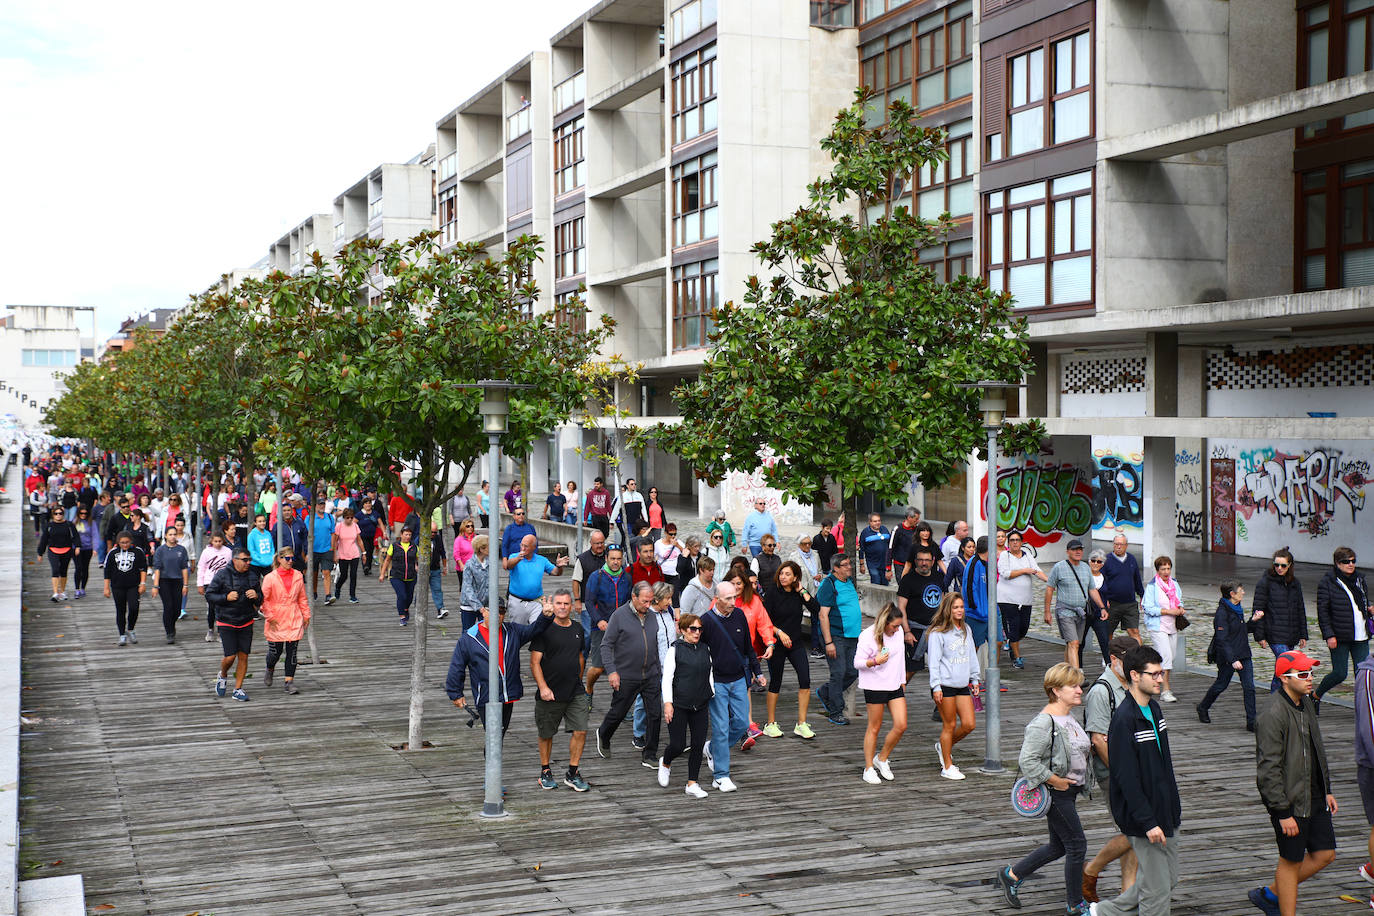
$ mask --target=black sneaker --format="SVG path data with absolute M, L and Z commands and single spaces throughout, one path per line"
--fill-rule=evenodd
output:
M 1205 724 L 1209 724 L 1211 721 L 1208 710 L 1199 704 L 1195 707 L 1199 721 Z
M 604 740 L 599 728 L 595 731 L 596 737 L 596 747 L 599 756 L 606 759 L 611 758 L 611 750 L 609 746 Z
M 1018 892 L 1020 882 L 1011 880 L 1009 867 L 1004 867 L 997 872 L 995 881 L 1009 905 L 1018 909 L 1022 907 Z
M 632 746 L 636 749 L 643 750 L 646 745 L 645 738 L 638 736 L 632 736 Z

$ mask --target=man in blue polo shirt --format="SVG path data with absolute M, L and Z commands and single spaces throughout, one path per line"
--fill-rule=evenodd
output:
M 335 527 L 335 518 L 328 510 L 325 499 L 319 499 L 316 503 L 314 515 L 309 519 L 309 525 L 312 531 L 311 565 L 312 569 L 312 589 L 314 600 L 319 600 L 319 582 L 321 571 L 323 571 L 324 587 L 327 596 L 326 603 L 331 604 L 336 600 L 333 595 L 332 582 L 333 555 L 332 548 L 332 537 Z
M 820 630 L 830 672 L 830 680 L 817 689 L 816 693 L 831 724 L 846 725 L 850 722 L 844 714 L 845 703 L 844 694 L 857 680 L 858 674 L 854 662 L 858 639 L 862 629 L 862 617 L 859 599 L 852 577 L 852 560 L 845 553 L 838 553 L 832 559 L 830 576 L 826 578 L 818 590 L 816 599 L 820 606 Z
M 509 573 L 508 585 L 509 595 L 507 606 L 508 619 L 517 624 L 533 623 L 543 612 L 543 587 L 542 580 L 545 574 L 561 575 L 569 562 L 567 555 L 560 555 L 554 563 L 536 553 L 537 538 L 532 533 L 520 540 L 518 551 L 502 560 L 503 566 Z

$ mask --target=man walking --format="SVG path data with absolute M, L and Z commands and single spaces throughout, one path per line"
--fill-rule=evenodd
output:
M 601 647 L 602 662 L 613 691 L 612 703 L 596 733 L 598 755 L 606 759 L 611 756 L 611 741 L 616 730 L 630 712 L 636 698 L 642 696 L 647 717 L 645 743 L 641 751 L 643 766 L 656 771 L 658 767 L 658 742 L 662 711 L 661 698 L 661 668 L 658 649 L 658 617 L 649 612 L 653 587 L 643 582 L 635 582 L 629 602 L 616 609 L 607 625 Z
M 915 542 L 917 524 L 919 524 L 921 515 L 920 510 L 910 506 L 906 508 L 903 522 L 893 529 L 889 546 L 889 555 L 891 563 L 891 579 L 899 582 L 904 573 L 906 565 L 913 560 L 911 552 Z
M 832 559 L 832 575 L 827 577 L 818 590 L 816 599 L 820 606 L 819 616 L 822 640 L 829 667 L 830 677 L 828 683 L 821 685 L 816 692 L 829 721 L 836 725 L 846 725 L 850 722 L 844 714 L 845 704 L 844 693 L 854 685 L 858 676 L 854 661 L 859 636 L 862 630 L 862 616 L 858 594 L 852 579 L 852 560 L 841 552 Z
M 932 621 L 943 597 L 942 578 L 934 568 L 934 549 L 928 545 L 918 545 L 911 556 L 912 569 L 901 577 L 898 588 L 896 604 L 903 616 L 903 624 L 908 633 L 906 657 L 907 680 L 923 667 L 923 659 L 916 656 L 915 650 L 919 640 Z
M 587 695 L 587 705 L 590 710 L 595 683 L 604 671 L 602 660 L 602 648 L 605 630 L 614 611 L 630 599 L 633 580 L 623 567 L 623 549 L 618 546 L 607 547 L 605 567 L 592 572 L 587 581 L 585 593 L 586 603 L 591 623 L 585 690 Z
M 1273 826 L 1279 858 L 1272 886 L 1254 888 L 1247 894 L 1251 903 L 1269 916 L 1295 916 L 1298 886 L 1334 861 L 1336 845 L 1332 817 L 1337 811 L 1337 802 L 1331 791 L 1331 778 L 1313 702 L 1308 699 L 1314 688 L 1312 669 L 1321 663 L 1293 649 L 1277 657 L 1274 669 L 1282 688 L 1272 695 L 1256 723 L 1257 787 Z
M 1129 681 L 1124 673 L 1123 660 L 1125 653 L 1139 645 L 1138 641 L 1125 635 L 1112 638 L 1109 645 L 1110 665 L 1084 694 L 1083 705 L 1085 713 L 1084 726 L 1090 740 L 1093 775 L 1104 794 L 1109 794 L 1109 759 L 1108 733 L 1113 715 L 1129 698 Z M 1083 870 L 1083 898 L 1090 903 L 1098 902 L 1097 881 L 1103 869 L 1118 858 L 1122 860 L 1122 891 L 1126 890 L 1135 882 L 1137 864 L 1127 836 L 1120 833 L 1108 841 Z
M 679 606 L 680 614 L 690 613 L 700 617 L 705 615 L 713 606 L 715 598 L 714 572 L 717 564 L 711 558 L 703 555 L 697 561 L 696 567 L 697 575 L 684 586 Z
M 216 696 L 225 697 L 229 668 L 236 665 L 233 699 L 246 702 L 249 698 L 243 687 L 253 636 L 253 625 L 262 602 L 261 581 L 257 573 L 251 570 L 248 551 L 242 547 L 235 551 L 231 565 L 217 572 L 206 590 L 206 599 L 215 606 L 216 621 L 222 645 L 223 656 L 215 688 Z
M 860 550 L 856 551 L 860 564 L 860 575 L 867 569 L 871 584 L 888 585 L 887 573 L 891 556 L 889 546 L 892 536 L 882 523 L 881 516 L 877 513 L 870 513 L 869 518 L 869 526 L 858 533 Z
M 1112 551 L 1105 559 L 1102 570 L 1104 581 L 1100 591 L 1107 608 L 1107 617 L 1103 625 L 1108 638 L 1119 627 L 1124 628 L 1129 635 L 1139 641 L 1139 599 L 1145 594 L 1139 562 L 1128 551 L 1128 543 L 1125 534 L 1117 534 L 1113 539 Z
M 947 566 L 958 553 L 960 545 L 965 537 L 969 536 L 969 527 L 967 521 L 959 520 L 954 523 L 953 531 L 941 541 L 940 548 L 944 562 Z
M 1181 805 L 1173 769 L 1166 721 L 1156 698 L 1162 690 L 1162 657 L 1153 648 L 1141 646 L 1126 651 L 1122 667 L 1130 682 L 1129 699 L 1117 708 L 1108 730 L 1108 749 L 1111 762 L 1109 797 L 1112 815 L 1122 833 L 1127 836 L 1138 861 L 1137 881 L 1113 900 L 1090 904 L 1090 916 L 1166 916 L 1170 913 L 1172 890 L 1178 879 L 1178 828 L 1181 822 Z
M 778 537 L 778 530 L 775 518 L 766 510 L 767 502 L 762 498 L 756 498 L 754 502 L 754 509 L 746 518 L 742 531 L 742 541 L 749 550 L 752 556 L 757 557 L 762 553 L 762 539 L 765 534 L 771 534 L 776 541 Z
M 535 538 L 535 545 L 537 546 L 537 534 L 532 524 L 526 522 L 526 510 L 521 506 L 512 511 L 512 521 L 503 529 L 499 557 L 505 559 L 520 551 L 523 539 L 527 536 Z
M 322 571 L 326 596 L 325 604 L 333 604 L 335 600 L 332 585 L 333 555 L 332 544 L 336 521 L 335 516 L 329 512 L 326 500 L 318 499 L 315 505 L 315 512 L 310 521 L 312 532 L 311 566 L 312 572 L 312 596 L 315 601 L 319 601 L 319 582 Z
M 1088 626 L 1088 614 L 1100 612 L 1100 598 L 1092 585 L 1092 572 L 1083 561 L 1083 542 L 1074 538 L 1067 545 L 1067 558 L 1055 564 L 1046 582 L 1044 620 L 1047 625 L 1051 623 L 1052 610 L 1058 624 L 1059 635 L 1065 640 L 1065 660 L 1070 666 L 1079 667 L 1080 648 L 1085 638 Z
M 599 530 L 604 537 L 609 537 L 611 508 L 613 500 L 610 491 L 605 487 L 603 478 L 597 476 L 592 487 L 586 494 L 585 499 L 584 519 L 590 526 Z
M 590 633 L 591 627 L 590 613 L 586 604 L 586 585 L 591 574 L 605 565 L 606 543 L 606 535 L 598 530 L 593 530 L 589 536 L 589 548 L 578 556 L 573 565 L 572 579 L 573 611 L 580 616 L 584 629 Z
M 508 586 L 509 590 L 508 611 L 511 620 L 518 624 L 533 623 L 542 612 L 543 604 L 543 576 L 550 573 L 559 577 L 568 564 L 568 556 L 560 555 L 554 563 L 535 552 L 537 540 L 534 534 L 527 534 L 520 540 L 517 552 L 503 560 L 503 568 L 509 572 Z
M 578 769 L 585 742 L 588 719 L 588 711 L 583 688 L 583 679 L 587 642 L 583 625 L 572 617 L 572 597 L 570 589 L 560 588 L 552 596 L 553 620 L 550 626 L 531 643 L 530 663 L 532 675 L 538 687 L 535 705 L 535 719 L 541 768 L 538 784 L 544 789 L 553 789 L 557 785 L 551 767 L 552 741 L 562 724 L 571 732 L 569 747 L 569 764 L 562 783 L 578 792 L 585 792 L 590 788 Z
M 742 749 L 750 748 L 754 739 L 748 736 L 749 714 L 748 688 L 751 681 L 763 684 L 764 680 L 744 613 L 736 608 L 737 590 L 733 582 L 723 582 L 717 585 L 713 610 L 701 617 L 703 629 L 701 639 L 710 649 L 714 682 L 714 693 L 710 701 L 711 734 L 707 761 L 713 772 L 712 787 L 727 793 L 738 789 L 730 775 L 730 753 L 735 744 L 743 742 Z

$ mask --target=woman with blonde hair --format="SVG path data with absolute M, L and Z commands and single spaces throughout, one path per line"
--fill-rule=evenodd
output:
M 284 691 L 293 695 L 299 692 L 294 683 L 298 644 L 311 618 L 310 605 L 305 593 L 304 576 L 292 566 L 294 551 L 290 546 L 277 550 L 273 563 L 273 569 L 262 580 L 264 632 L 268 645 L 264 686 L 270 687 L 273 682 L 276 663 L 284 657 L 285 661 Z
M 953 762 L 952 747 L 975 730 L 974 698 L 979 693 L 980 671 L 972 633 L 964 618 L 965 610 L 963 598 L 954 593 L 947 593 L 943 597 L 927 631 L 927 660 L 931 693 L 941 715 L 942 729 L 937 748 L 941 766 L 941 777 L 960 781 L 966 777 Z
M 889 602 L 878 614 L 872 627 L 866 629 L 859 635 L 854 663 L 858 673 L 858 686 L 863 692 L 867 710 L 867 724 L 863 741 L 865 765 L 862 777 L 865 782 L 874 785 L 895 779 L 889 764 L 891 753 L 907 727 L 907 706 L 904 692 L 905 676 L 904 635 L 902 629 L 903 613 Z M 892 724 L 883 741 L 880 753 L 875 753 L 885 707 L 891 716 Z
M 1020 909 L 1019 886 L 1025 878 L 1061 857 L 1065 858 L 1064 883 L 1068 916 L 1082 916 L 1089 913 L 1089 905 L 1083 898 L 1083 867 L 1086 854 L 1086 838 L 1076 807 L 1077 794 L 1091 789 L 1087 777 L 1091 747 L 1089 737 L 1071 711 L 1082 703 L 1084 675 L 1080 669 L 1061 662 L 1048 669 L 1042 684 L 1049 701 L 1027 726 L 1019 759 L 1020 773 L 1034 786 L 1048 786 L 1051 800 L 1047 815 L 1049 839 L 1014 865 L 1000 869 L 994 879 L 1008 903 Z

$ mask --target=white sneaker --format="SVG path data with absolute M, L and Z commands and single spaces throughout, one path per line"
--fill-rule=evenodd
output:
M 1162 701 L 1170 703 L 1177 702 L 1177 697 L 1169 690 L 1164 690 L 1161 695 Z
M 945 770 L 945 761 L 941 743 L 938 740 L 936 745 L 937 753 L 937 758 L 941 770 Z M 952 763 L 952 756 L 951 761 Z
M 127 635 L 119 635 L 117 645 L 123 647 L 127 645 Z
M 69 600 L 68 594 L 65 591 L 58 594 L 58 598 L 63 601 Z
M 663 759 L 660 756 L 657 771 L 657 776 L 658 782 L 661 787 L 668 787 L 670 779 L 670 768 L 663 763 Z
M 875 785 L 879 785 L 883 782 L 873 767 L 864 768 L 862 775 L 863 781 L 869 784 Z
M 129 642 L 133 644 L 138 644 L 138 639 L 133 629 L 126 631 L 129 638 Z
M 874 767 L 880 776 L 885 780 L 890 781 L 894 780 L 894 776 L 890 767 L 889 762 L 875 757 L 874 760 Z
M 704 762 L 707 769 L 714 771 L 714 763 L 712 755 L 709 749 L 709 745 L 703 747 Z
M 708 792 L 702 788 L 698 783 L 690 783 L 685 788 L 685 794 L 695 798 L 704 798 L 708 797 Z
M 736 785 L 728 776 L 720 779 L 713 779 L 712 784 L 712 788 L 724 793 L 733 792 L 737 790 Z
M 957 766 L 951 766 L 941 770 L 941 777 L 952 780 L 962 780 L 967 777 L 961 772 Z

